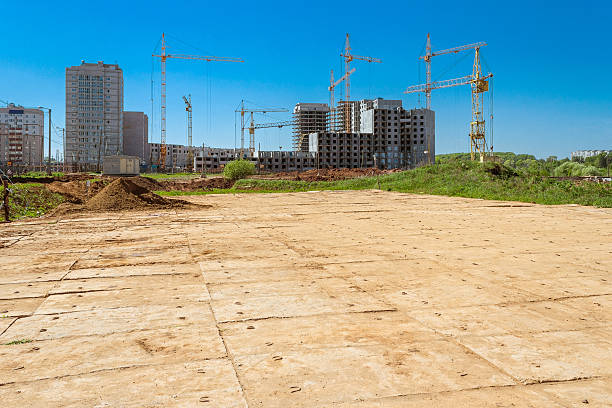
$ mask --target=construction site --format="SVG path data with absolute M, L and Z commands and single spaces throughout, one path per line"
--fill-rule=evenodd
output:
M 350 79 L 356 63 L 382 64 L 382 59 L 354 54 L 347 33 L 342 54 L 345 69 L 341 78 L 329 77 L 329 103 L 300 102 L 292 109 L 249 106 L 243 99 L 234 111 L 241 143 L 233 148 L 193 145 L 193 95 L 184 95 L 187 144 L 168 144 L 166 124 L 166 59 L 237 62 L 242 59 L 167 53 L 165 34 L 153 58 L 161 62 L 160 143 L 150 143 L 145 132 L 148 118 L 141 112 L 123 112 L 122 72 L 117 64 L 87 63 L 66 69 L 67 108 L 65 162 L 73 174 L 3 177 L 5 222 L 0 227 L 0 399 L 2 407 L 336 407 L 341 408 L 374 407 L 611 407 L 612 396 L 612 213 L 610 180 L 526 176 L 500 163 L 492 144 L 492 110 L 484 112 L 493 73 L 483 71 L 480 60 L 483 41 L 435 52 L 429 34 L 421 61 L 425 64 L 426 82 L 403 90 L 425 96 L 425 106 L 408 108 L 398 99 L 351 99 Z M 472 116 L 466 122 L 469 158 L 441 163 L 436 153 L 435 113 L 430 102 L 433 90 L 469 85 Z M 449 80 L 432 81 L 431 58 L 467 52 L 474 58 L 472 73 Z M 258 129 L 291 127 L 292 150 L 260 150 L 255 134 Z M 17 216 L 9 217 L 9 190 L 17 203 L 19 185 L 35 184 L 39 212 L 28 198 Z M 96 107 L 105 107 L 102 96 L 90 104 L 71 103 L 93 83 L 114 104 L 114 118 Z M 236 160 L 249 161 L 255 170 L 245 178 L 215 175 Z M 256 115 L 270 112 L 291 115 L 291 121 L 257 122 Z M 50 160 L 45 168 L 42 145 L 32 149 L 42 170 L 52 171 Z M 14 140 L 19 124 L 12 116 L 8 124 Z M 342 98 L 336 103 L 336 87 L 344 86 Z M 127 141 L 123 128 L 135 137 Z

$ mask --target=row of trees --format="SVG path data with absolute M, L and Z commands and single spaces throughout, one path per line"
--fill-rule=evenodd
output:
M 612 154 L 607 154 L 603 153 L 597 156 L 587 158 L 586 160 L 579 160 L 576 158 L 572 161 L 566 157 L 560 160 L 555 156 L 551 156 L 546 159 L 536 159 L 536 156 L 525 154 L 517 154 L 510 152 L 496 152 L 495 155 L 501 163 L 508 167 L 524 173 L 528 175 L 561 177 L 568 176 L 603 176 L 608 174 L 607 166 L 612 165 Z M 454 154 L 437 155 L 436 161 L 441 163 L 445 161 L 466 160 L 470 160 L 470 153 L 456 153 Z

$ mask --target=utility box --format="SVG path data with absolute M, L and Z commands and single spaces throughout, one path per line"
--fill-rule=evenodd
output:
M 140 174 L 140 159 L 135 156 L 118 155 L 116 156 L 108 156 L 104 157 L 103 166 L 103 175 L 122 176 L 135 176 Z

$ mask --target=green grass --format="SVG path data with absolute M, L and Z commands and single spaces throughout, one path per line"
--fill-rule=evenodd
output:
M 10 342 L 2 344 L 4 345 L 11 345 L 24 344 L 32 342 L 34 340 L 28 339 L 21 339 L 19 340 L 12 341 Z
M 64 201 L 63 196 L 52 192 L 46 189 L 43 184 L 37 183 L 19 183 L 17 184 L 9 185 L 9 199 L 10 219 L 13 220 L 25 218 L 38 217 L 43 215 L 56 207 Z M 0 185 L 0 202 L 4 196 L 4 188 Z M 0 220 L 4 218 L 4 208 L 0 212 Z
M 423 167 L 417 169 L 375 177 L 370 177 L 336 181 L 308 182 L 304 181 L 247 179 L 237 181 L 231 189 L 217 189 L 210 191 L 182 192 L 178 191 L 156 192 L 168 196 L 209 194 L 295 192 L 322 190 L 355 190 L 374 189 L 410 193 L 453 196 L 494 200 L 514 201 L 545 204 L 577 204 L 604 207 L 612 207 L 612 183 L 600 184 L 587 182 L 579 184 L 569 181 L 562 181 L 544 177 L 526 175 L 507 167 L 491 163 L 484 164 L 468 161 L 454 161 Z
M 24 173 L 19 175 L 19 177 L 38 178 L 45 178 L 50 176 L 45 172 L 37 171 L 29 171 L 31 172 Z M 63 177 L 65 173 L 61 172 L 52 172 L 51 176 L 56 177 Z

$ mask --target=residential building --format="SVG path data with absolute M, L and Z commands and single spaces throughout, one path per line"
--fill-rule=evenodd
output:
M 320 103 L 299 103 L 295 105 L 293 113 L 294 118 L 293 147 L 297 151 L 308 151 L 308 136 L 310 133 L 325 132 L 329 130 L 329 122 L 330 108 L 328 104 Z
M 19 165 L 32 166 L 42 165 L 44 151 L 43 147 L 44 135 L 44 111 L 37 109 L 29 109 L 11 103 L 6 108 L 0 108 L 0 163 L 5 164 L 10 163 Z
M 580 158 L 583 160 L 589 157 L 592 157 L 597 156 L 603 153 L 606 154 L 612 154 L 612 150 L 578 150 L 580 151 L 575 151 L 571 153 L 571 159 L 573 160 L 576 158 Z
M 89 63 L 82 61 L 80 65 L 66 68 L 66 136 L 65 159 L 68 164 L 76 163 L 100 166 L 104 156 L 121 154 L 123 149 L 123 74 L 121 69 L 117 64 Z
M 148 137 L 148 116 L 142 112 L 135 112 L 123 111 L 123 154 L 131 156 L 139 157 L 141 161 L 146 161 L 150 160 Z
M 318 154 L 317 160 L 320 167 L 366 167 L 375 166 L 383 168 L 403 168 L 414 167 L 433 161 L 435 156 L 435 113 L 427 109 L 404 110 L 400 100 L 385 100 L 381 98 L 371 100 L 362 100 L 359 104 L 359 123 L 358 132 L 325 132 L 309 135 L 309 151 Z M 356 113 L 357 109 L 351 110 Z
M 166 157 L 165 164 L 166 168 L 179 168 L 183 169 L 187 167 L 188 148 L 184 145 L 170 144 L 166 144 Z M 149 156 L 145 161 L 151 165 L 159 165 L 159 158 L 161 143 L 148 143 Z M 194 155 L 195 157 L 202 148 L 200 147 L 193 147 Z

